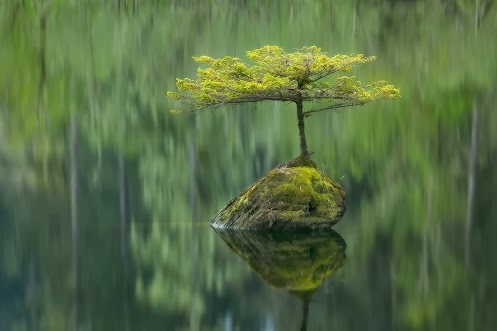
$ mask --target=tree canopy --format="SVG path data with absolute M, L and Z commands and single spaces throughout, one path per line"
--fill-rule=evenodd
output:
M 251 65 L 245 63 L 239 58 L 227 56 L 217 59 L 206 56 L 194 57 L 194 60 L 207 66 L 197 70 L 197 79 L 177 79 L 177 87 L 180 92 L 167 92 L 168 96 L 174 99 L 186 102 L 187 106 L 186 110 L 175 109 L 171 112 L 197 111 L 218 108 L 222 106 L 251 102 L 276 100 L 299 103 L 307 101 L 314 101 L 322 104 L 319 108 L 306 111 L 303 115 L 308 116 L 315 112 L 331 109 L 363 104 L 380 99 L 391 99 L 399 97 L 399 90 L 385 81 L 378 81 L 365 86 L 354 76 L 340 76 L 333 80 L 322 80 L 335 73 L 344 73 L 350 71 L 355 65 L 375 61 L 374 55 L 367 57 L 361 54 L 353 55 L 328 55 L 316 46 L 304 47 L 292 53 L 288 53 L 278 46 L 265 46 L 258 49 L 247 51 L 247 57 L 255 64 Z

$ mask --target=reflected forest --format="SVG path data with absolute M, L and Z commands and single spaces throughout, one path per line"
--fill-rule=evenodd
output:
M 497 3 L 493 0 L 236 0 L 87 0 L 2 0 L 0 10 L 0 330 L 12 331 L 169 330 L 188 331 L 369 330 L 491 331 L 497 329 L 497 240 L 497 207 L 492 202 L 497 193 L 497 38 Z M 300 119 L 296 100 L 275 101 L 273 94 L 262 102 L 241 102 L 213 109 L 175 114 L 170 109 L 185 109 L 166 92 L 180 93 L 176 79 L 194 78 L 214 60 L 229 56 L 248 64 L 247 53 L 267 46 L 282 48 L 287 53 L 319 50 L 327 55 L 376 56 L 376 60 L 333 75 L 321 85 L 307 80 L 296 88 L 273 73 L 274 64 L 249 84 L 262 83 L 306 97 L 306 86 L 319 97 L 347 102 L 354 107 L 337 107 L 308 116 L 303 112 L 321 108 L 319 100 L 306 100 Z M 212 227 L 208 224 L 228 206 L 239 205 L 235 198 L 273 171 L 288 172 L 300 161 L 301 169 L 315 168 L 332 179 L 346 211 L 335 212 L 339 223 L 312 231 L 245 231 Z M 306 187 L 299 184 L 293 191 L 306 210 L 287 205 L 275 216 L 272 206 L 264 218 L 317 220 L 311 210 L 325 209 L 306 196 Z M 228 92 L 240 88 L 253 92 L 255 88 L 224 79 L 214 82 Z M 360 88 L 386 88 L 380 96 L 362 94 Z M 187 87 L 206 103 L 213 94 Z M 262 201 L 288 194 L 288 189 L 270 192 Z M 327 82 L 341 83 L 331 93 Z

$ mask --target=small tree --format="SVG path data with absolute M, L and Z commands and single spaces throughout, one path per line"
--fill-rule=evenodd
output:
M 309 154 L 305 134 L 304 119 L 318 112 L 345 107 L 364 104 L 381 99 L 391 99 L 399 97 L 399 90 L 385 81 L 380 81 L 364 86 L 353 76 L 341 76 L 332 81 L 324 79 L 337 72 L 348 72 L 357 64 L 372 62 L 376 57 L 365 57 L 361 54 L 357 55 L 339 55 L 329 56 L 316 46 L 305 47 L 292 53 L 286 53 L 282 48 L 275 46 L 267 46 L 247 52 L 247 57 L 256 64 L 251 65 L 245 64 L 241 59 L 227 56 L 219 59 L 215 59 L 207 56 L 194 57 L 194 61 L 207 65 L 206 69 L 200 67 L 197 71 L 198 78 L 194 80 L 188 78 L 176 80 L 177 87 L 180 93 L 168 91 L 167 95 L 173 99 L 187 102 L 188 110 L 175 109 L 171 112 L 192 112 L 218 108 L 223 106 L 262 101 L 275 101 L 292 102 L 296 105 L 300 142 L 301 157 L 309 158 Z M 304 111 L 302 103 L 312 101 L 320 105 L 316 108 Z

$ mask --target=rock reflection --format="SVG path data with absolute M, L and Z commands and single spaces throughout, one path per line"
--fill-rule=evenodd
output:
M 259 275 L 268 283 L 275 288 L 282 289 L 302 299 L 303 305 L 303 314 L 301 330 L 306 330 L 310 299 L 318 287 L 327 279 L 332 277 L 344 264 L 346 260 L 346 244 L 343 238 L 333 230 L 298 233 L 300 232 L 258 232 L 235 230 L 226 230 L 214 229 L 231 249 L 235 252 Z

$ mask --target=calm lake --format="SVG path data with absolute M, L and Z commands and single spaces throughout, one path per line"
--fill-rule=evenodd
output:
M 0 331 L 199 330 L 203 331 L 370 330 L 492 331 L 497 329 L 497 169 L 497 4 L 491 0 L 356 0 L 344 1 L 304 0 L 267 1 L 187 0 L 37 1 L 9 0 L 0 2 Z M 384 79 L 400 88 L 402 98 L 316 114 L 306 120 L 307 144 L 319 168 L 341 183 L 347 192 L 345 217 L 334 227 L 335 232 L 284 235 L 278 234 L 217 233 L 207 224 L 227 202 L 274 167 L 300 155 L 294 104 L 265 102 L 193 114 L 170 114 L 175 104 L 164 95 L 175 88 L 176 77 L 195 77 L 198 66 L 192 56 L 236 56 L 248 62 L 245 51 L 275 44 L 289 51 L 314 44 L 330 54 L 361 54 L 377 56 L 377 60 L 350 71 L 365 84 Z

